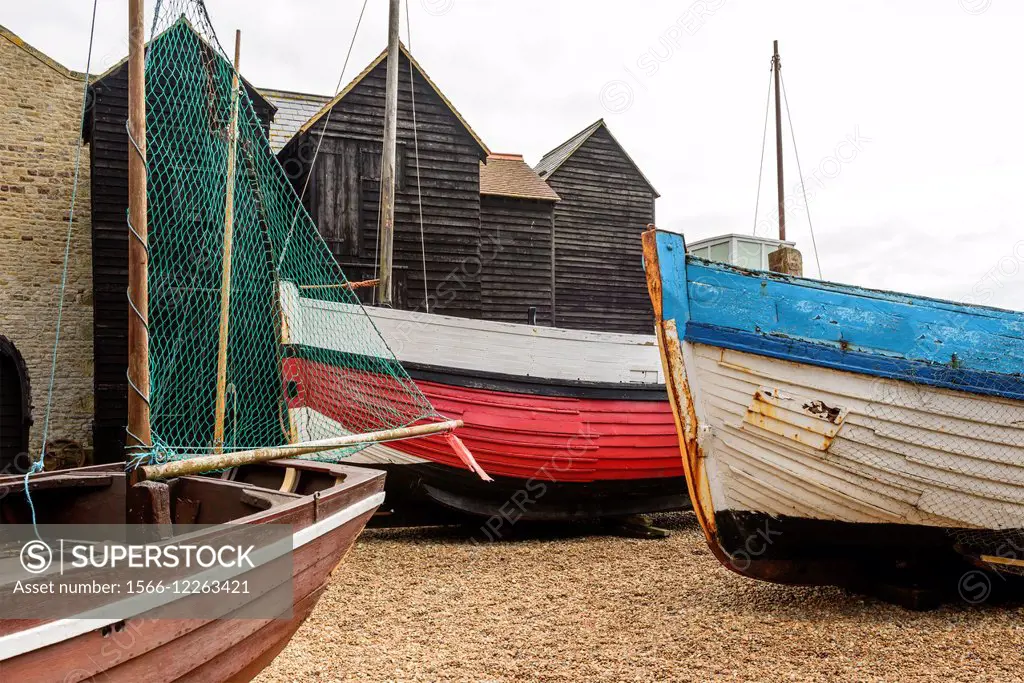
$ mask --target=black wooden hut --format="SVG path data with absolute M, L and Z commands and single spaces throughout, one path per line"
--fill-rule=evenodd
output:
M 480 251 L 481 225 L 480 162 L 487 158 L 488 148 L 403 46 L 399 66 L 398 138 L 393 263 L 394 307 L 423 310 L 425 297 L 434 313 L 475 318 L 482 316 Z M 297 131 L 277 156 L 298 190 L 309 183 L 303 201 L 350 280 L 367 280 L 376 277 L 381 157 L 385 106 L 386 50 Z M 365 288 L 360 294 L 369 300 L 374 290 Z
M 127 384 L 128 266 L 128 137 L 126 127 L 128 111 L 128 72 L 127 58 L 95 79 L 91 85 L 84 129 L 91 156 L 92 256 L 94 306 L 94 367 L 95 397 L 94 446 L 97 462 L 121 460 L 125 437 L 128 388 Z M 260 118 L 268 129 L 276 110 L 254 87 L 243 79 L 244 86 Z
M 554 287 L 553 250 L 554 208 L 560 197 L 526 164 L 521 155 L 509 154 L 492 154 L 480 165 L 481 225 L 480 257 L 482 318 L 505 322 L 553 325 Z
M 647 225 L 655 222 L 655 200 L 659 195 L 637 165 L 613 136 L 603 120 L 599 120 L 545 155 L 534 169 L 560 197 L 554 212 L 555 325 L 561 327 L 651 334 L 653 322 L 651 305 L 646 289 L 642 261 L 641 234 Z

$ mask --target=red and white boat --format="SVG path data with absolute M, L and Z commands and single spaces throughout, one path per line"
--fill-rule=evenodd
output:
M 345 461 L 387 470 L 390 500 L 422 497 L 459 511 L 484 516 L 500 515 L 508 519 L 560 520 L 619 516 L 685 508 L 689 505 L 671 408 L 668 402 L 657 345 L 653 336 L 575 330 L 477 320 L 380 308 L 367 308 L 370 318 L 420 389 L 441 414 L 465 422 L 458 434 L 473 456 L 463 456 L 442 436 L 371 446 Z M 349 354 L 359 351 L 342 347 L 345 341 L 319 332 L 333 326 L 323 323 L 325 317 L 359 318 L 353 306 L 304 297 L 294 285 L 282 283 L 282 302 L 288 338 L 292 347 Z M 329 370 L 302 356 L 326 356 L 298 352 L 289 360 L 291 377 L 307 387 L 291 404 L 291 418 L 301 440 L 322 439 L 321 430 L 338 433 L 329 396 L 311 390 L 317 374 Z M 474 472 L 474 464 L 491 480 Z

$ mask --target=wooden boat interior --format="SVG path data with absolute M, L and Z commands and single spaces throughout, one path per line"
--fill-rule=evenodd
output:
M 323 493 L 339 494 L 346 489 L 354 489 L 382 475 L 377 471 L 334 464 L 304 461 L 274 461 L 235 469 L 220 475 L 182 477 L 163 482 L 141 482 L 128 487 L 123 463 L 119 463 L 35 474 L 28 479 L 37 524 L 209 524 L 254 522 L 253 517 Z M 24 475 L 9 475 L 0 478 L 0 519 L 5 524 L 32 524 L 32 509 L 25 494 Z
M 121 524 L 125 518 L 125 486 L 126 478 L 123 462 L 34 474 L 28 481 L 37 524 L 70 524 L 99 523 Z M 25 494 L 25 476 L 20 474 L 0 477 L 0 522 L 7 524 L 32 524 L 32 508 Z
M 257 523 L 280 519 L 282 513 L 309 503 L 311 498 L 326 496 L 357 499 L 363 496 L 364 485 L 373 480 L 382 478 L 382 473 L 335 464 L 304 461 L 274 461 L 263 464 L 243 467 L 218 475 L 181 477 L 162 482 L 140 482 L 129 489 L 126 524 L 200 524 Z

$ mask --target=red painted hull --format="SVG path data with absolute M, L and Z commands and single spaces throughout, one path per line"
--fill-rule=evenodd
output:
M 587 482 L 619 480 L 671 478 L 683 477 L 673 415 L 668 401 L 643 401 L 561 397 L 512 393 L 447 385 L 422 380 L 417 383 L 436 409 L 447 417 L 464 420 L 465 426 L 457 433 L 489 475 L 528 479 L 540 476 L 556 482 Z M 433 437 L 393 444 L 397 450 L 435 463 L 461 468 L 465 467 L 442 437 Z
M 396 518 L 413 521 L 431 518 L 430 511 L 419 506 L 423 502 L 475 515 L 492 516 L 513 500 L 524 518 L 549 521 L 609 517 L 687 508 L 689 504 L 672 410 L 661 388 L 602 387 L 489 378 L 446 372 L 412 370 L 415 382 L 440 414 L 465 422 L 458 435 L 493 482 L 483 482 L 458 456 L 442 436 L 389 443 L 387 447 L 403 456 L 388 466 L 376 460 L 371 466 L 387 469 L 388 498 Z M 373 406 L 375 381 L 364 373 L 293 357 L 285 364 L 286 379 L 298 387 L 289 403 L 292 409 L 305 408 L 341 424 L 347 431 L 367 430 L 373 426 L 367 406 Z M 347 387 L 344 403 L 330 387 L 340 383 Z
M 587 482 L 679 478 L 684 476 L 673 415 L 667 396 L 660 400 L 638 400 L 502 391 L 495 388 L 417 379 L 416 383 L 440 414 L 465 422 L 458 434 L 488 475 L 528 479 L 542 475 L 550 481 L 583 483 Z M 379 405 L 380 397 L 374 394 L 382 383 L 372 381 L 375 375 L 292 357 L 285 364 L 285 378 L 300 387 L 289 403 L 292 408 L 306 407 L 344 425 L 350 431 L 369 431 L 376 427 L 374 414 L 363 406 Z M 397 451 L 435 463 L 465 470 L 465 466 L 441 435 L 389 444 Z M 340 384 L 345 386 L 346 392 L 330 391 Z

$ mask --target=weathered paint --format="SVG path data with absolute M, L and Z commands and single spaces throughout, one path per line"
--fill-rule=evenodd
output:
M 762 386 L 757 389 L 744 417 L 741 428 L 750 425 L 814 448 L 823 452 L 828 450 L 844 421 L 848 410 L 843 407 L 827 405 L 823 400 L 803 397 Z
M 679 261 L 686 248 L 682 235 L 657 232 L 658 255 L 671 257 L 671 269 L 662 268 L 665 318 L 686 322 L 685 340 L 860 373 L 1016 399 L 1024 398 L 1024 313 L 797 278 L 770 273 L 748 271 L 688 256 L 684 267 Z
M 664 302 L 663 293 L 661 244 L 656 240 L 656 231 L 651 227 L 642 237 L 645 272 L 655 318 L 655 329 L 661 354 L 666 386 L 674 416 L 688 492 L 692 505 L 709 547 L 723 565 L 730 566 L 731 561 L 719 542 L 711 496 L 697 434 L 697 419 L 685 374 L 676 320 L 663 320 Z M 679 254 L 674 247 L 665 249 L 664 260 L 668 267 L 664 273 L 677 272 L 675 268 L 681 266 L 685 282 L 685 248 Z M 679 310 L 679 302 L 674 300 L 671 304 L 675 310 Z M 680 289 L 685 295 L 685 286 Z

